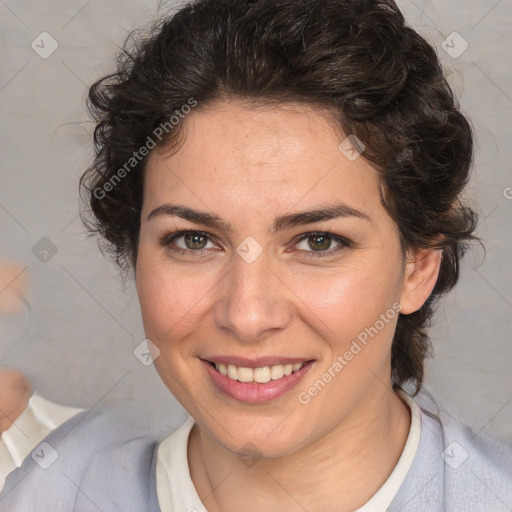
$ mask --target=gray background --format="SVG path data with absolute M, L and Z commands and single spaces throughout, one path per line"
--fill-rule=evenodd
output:
M 20 368 L 30 376 L 39 394 L 65 404 L 86 407 L 134 402 L 156 426 L 180 423 L 186 415 L 160 381 L 152 366 L 145 367 L 132 353 L 144 337 L 136 295 L 130 283 L 125 290 L 114 265 L 100 254 L 96 240 L 86 237 L 78 213 L 78 178 L 91 161 L 91 125 L 85 110 L 86 89 L 95 79 L 112 69 L 112 59 L 130 29 L 144 26 L 158 14 L 157 1 L 88 0 L 53 1 L 0 0 L 1 67 L 0 76 L 1 159 L 0 164 L 0 259 L 17 259 L 30 279 L 29 308 L 15 316 L 0 318 L 0 364 Z M 460 283 L 439 308 L 432 331 L 436 357 L 427 363 L 427 389 L 463 421 L 498 438 L 512 441 L 512 271 L 510 266 L 512 198 L 510 163 L 512 159 L 511 117 L 512 113 L 512 67 L 510 57 L 512 42 L 512 0 L 435 1 L 401 0 L 399 4 L 410 23 L 436 46 L 463 111 L 471 118 L 477 137 L 475 165 L 468 195 L 481 215 L 478 234 L 485 240 L 487 256 L 478 248 L 464 259 Z M 30 45 L 45 30 L 60 45 L 53 54 L 44 60 Z M 31 250 L 45 236 L 57 247 L 57 253 L 45 264 Z M 447 38 L 453 55 L 463 48 L 452 32 L 457 31 L 470 46 L 457 59 L 443 51 L 441 43 Z

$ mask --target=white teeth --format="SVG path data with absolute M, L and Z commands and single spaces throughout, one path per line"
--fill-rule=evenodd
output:
M 289 375 L 299 370 L 306 363 L 296 363 L 292 364 L 267 366 L 256 368 L 239 367 L 232 364 L 227 365 L 222 363 L 215 363 L 216 369 L 222 374 L 233 380 L 237 380 L 241 382 L 249 382 L 266 383 L 272 380 L 277 380 Z
M 238 377 L 237 377 L 240 382 L 249 382 L 253 381 L 253 371 L 251 368 L 239 367 L 238 368 Z
M 231 364 L 229 364 L 228 367 L 228 374 L 227 372 L 228 377 L 234 380 L 237 380 L 238 374 L 238 369 L 235 365 Z
M 282 378 L 284 375 L 284 369 L 283 365 L 277 365 L 271 367 L 271 378 L 272 380 L 276 380 Z
M 270 367 L 266 366 L 266 367 L 257 368 L 253 370 L 253 378 L 255 382 L 260 383 L 266 383 L 270 381 L 271 379 L 271 374 Z

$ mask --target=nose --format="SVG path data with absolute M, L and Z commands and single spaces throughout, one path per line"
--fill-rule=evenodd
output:
M 215 323 L 219 329 L 229 332 L 230 336 L 245 342 L 252 342 L 259 341 L 271 332 L 283 329 L 287 326 L 292 317 L 292 305 L 289 299 L 292 294 L 278 276 L 276 271 L 268 266 L 268 262 L 265 252 L 250 264 L 237 254 L 233 258 L 232 266 L 219 284 L 217 301 L 213 307 Z

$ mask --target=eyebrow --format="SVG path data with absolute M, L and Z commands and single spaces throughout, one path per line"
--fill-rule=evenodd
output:
M 349 206 L 343 203 L 339 203 L 332 205 L 325 205 L 311 210 L 288 214 L 277 217 L 274 221 L 271 233 L 274 233 L 297 226 L 305 225 L 337 218 L 356 217 L 367 221 L 372 222 L 371 218 L 365 213 Z M 167 203 L 162 205 L 151 211 L 147 217 L 148 221 L 156 217 L 165 215 L 176 216 L 194 223 L 204 225 L 218 230 L 224 232 L 232 233 L 233 229 L 230 223 L 219 217 L 213 214 L 181 205 L 175 205 Z

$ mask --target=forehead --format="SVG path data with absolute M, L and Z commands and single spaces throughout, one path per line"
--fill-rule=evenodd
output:
M 257 213 L 274 206 L 285 209 L 313 206 L 318 203 L 335 203 L 341 200 L 349 205 L 370 210 L 380 206 L 378 173 L 362 156 L 351 162 L 339 149 L 339 145 L 346 137 L 336 125 L 331 113 L 300 104 L 247 106 L 239 102 L 219 102 L 205 108 L 198 107 L 182 121 L 183 137 L 178 151 L 173 153 L 160 149 L 152 151 L 146 167 L 144 211 L 166 201 L 178 200 L 219 211 L 226 207 L 232 209 L 236 207 Z

